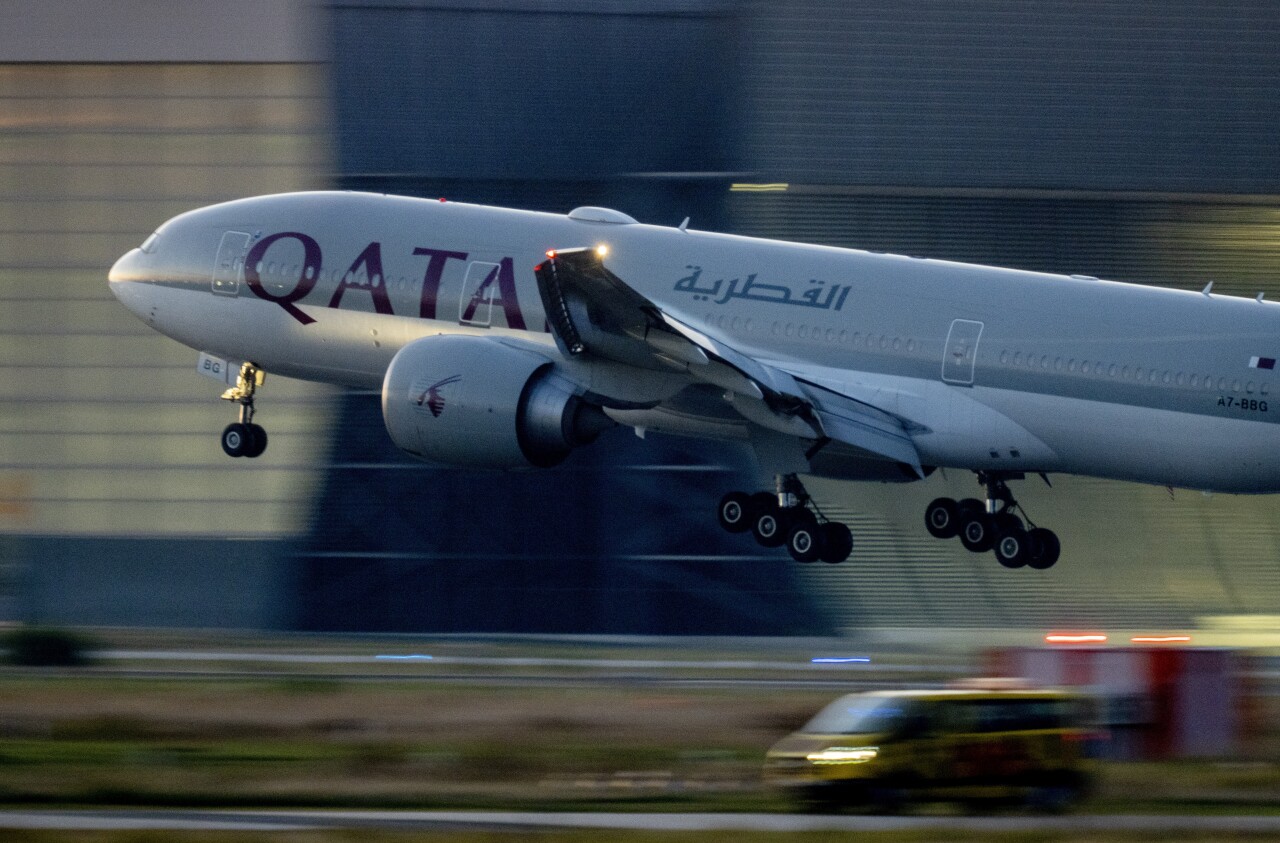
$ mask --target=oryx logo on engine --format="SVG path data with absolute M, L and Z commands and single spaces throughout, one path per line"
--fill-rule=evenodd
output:
M 454 375 L 441 380 L 423 389 L 416 399 L 417 406 L 421 407 L 425 406 L 431 413 L 433 417 L 439 417 L 445 408 L 445 399 L 440 390 L 444 387 L 462 380 L 460 375 Z

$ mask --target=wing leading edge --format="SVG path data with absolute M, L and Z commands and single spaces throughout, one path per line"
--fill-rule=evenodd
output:
M 765 363 L 682 322 L 625 283 L 604 266 L 603 255 L 588 247 L 553 252 L 535 270 L 540 294 L 551 332 L 562 354 L 571 357 L 589 355 L 644 368 L 683 371 L 696 380 L 717 386 L 732 393 L 732 403 L 746 419 L 766 427 L 817 441 L 817 447 L 834 440 L 910 467 L 920 478 L 926 475 L 909 432 L 915 425 L 883 409 L 797 377 L 774 364 Z

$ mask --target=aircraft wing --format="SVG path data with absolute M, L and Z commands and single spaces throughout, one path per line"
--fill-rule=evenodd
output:
M 762 361 L 700 331 L 668 313 L 609 271 L 595 250 L 584 248 L 551 252 L 535 271 L 548 324 L 560 351 L 567 356 L 591 355 L 629 365 L 687 372 L 693 379 L 716 385 L 733 394 L 735 407 L 749 420 L 783 432 L 823 441 L 834 440 L 907 465 L 924 477 L 919 455 L 909 433 L 914 427 L 909 421 L 864 401 L 794 376 L 775 364 Z

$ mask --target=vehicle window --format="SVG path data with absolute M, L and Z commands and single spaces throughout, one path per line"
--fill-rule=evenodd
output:
M 1064 701 L 1052 699 L 993 699 L 971 701 L 962 707 L 970 709 L 971 730 L 981 732 L 997 732 L 1055 729 L 1064 727 L 1068 714 Z
M 905 722 L 912 712 L 911 700 L 853 695 L 836 700 L 821 711 L 803 727 L 802 732 L 816 734 L 847 734 L 897 731 Z

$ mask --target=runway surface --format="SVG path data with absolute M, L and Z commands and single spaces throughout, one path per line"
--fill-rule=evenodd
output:
M 953 829 L 973 832 L 1120 831 L 1171 835 L 1172 840 L 1185 833 L 1280 833 L 1280 816 L 1097 815 L 977 817 L 820 816 L 781 814 L 720 813 L 716 814 L 446 811 L 192 811 L 172 810 L 66 811 L 0 811 L 0 829 L 92 830 L 267 831 L 342 829 L 458 830 L 526 832 L 551 829 L 575 829 L 677 831 L 891 831 L 933 829 Z

